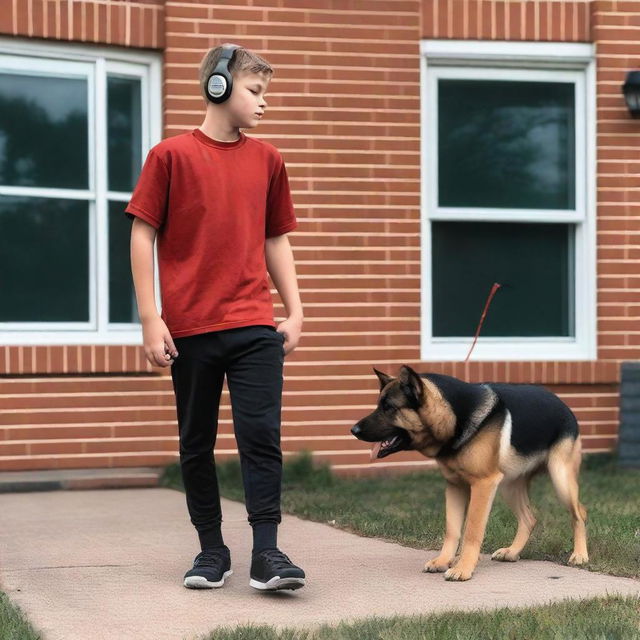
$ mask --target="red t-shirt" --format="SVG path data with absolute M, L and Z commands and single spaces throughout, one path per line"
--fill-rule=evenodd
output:
M 157 228 L 158 264 L 162 302 L 162 317 L 173 337 L 181 337 L 225 329 L 260 324 L 275 326 L 265 260 L 265 238 L 285 234 L 297 226 L 290 193 L 287 174 L 280 152 L 271 144 L 242 134 L 235 142 L 215 141 L 197 128 L 192 131 L 162 140 L 149 151 L 136 186 L 125 212 L 131 219 L 136 216 Z

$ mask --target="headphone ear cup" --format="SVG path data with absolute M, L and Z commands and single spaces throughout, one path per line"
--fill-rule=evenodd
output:
M 227 100 L 231 96 L 232 83 L 232 79 L 225 74 L 217 72 L 211 75 L 207 83 L 207 95 L 210 100 L 215 103 L 221 103 Z
M 207 82 L 206 89 L 207 96 L 210 101 L 217 104 L 221 103 L 227 100 L 231 95 L 233 84 L 232 74 L 229 71 L 229 64 L 239 46 L 235 45 L 223 45 L 223 51 L 217 64 Z

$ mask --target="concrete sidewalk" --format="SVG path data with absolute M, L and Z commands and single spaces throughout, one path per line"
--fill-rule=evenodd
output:
M 46 640 L 152 640 L 192 638 L 220 626 L 248 623 L 282 626 L 306 626 L 376 616 L 423 614 L 445 610 L 537 605 L 564 598 L 584 598 L 612 593 L 640 595 L 640 581 L 602 575 L 547 562 L 495 563 L 484 556 L 471 582 L 448 583 L 438 574 L 421 574 L 424 561 L 435 554 L 342 532 L 332 527 L 285 516 L 280 530 L 279 545 L 307 571 L 308 585 L 299 591 L 263 594 L 248 587 L 251 538 L 244 505 L 224 500 L 224 532 L 231 553 L 234 573 L 221 590 L 185 590 L 181 579 L 198 550 L 196 534 L 188 519 L 184 494 L 166 488 L 90 491 L 64 491 L 0 495 L 0 586 L 25 613 Z

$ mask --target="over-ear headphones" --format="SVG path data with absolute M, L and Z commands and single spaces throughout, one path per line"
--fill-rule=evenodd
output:
M 236 50 L 241 48 L 240 46 L 231 44 L 222 45 L 222 51 L 219 59 L 212 73 L 209 77 L 206 86 L 206 93 L 209 100 L 214 103 L 218 104 L 227 100 L 230 96 L 232 91 L 233 81 L 232 76 L 228 68 Z

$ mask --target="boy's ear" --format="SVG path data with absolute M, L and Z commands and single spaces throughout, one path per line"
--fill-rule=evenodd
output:
M 380 383 L 380 390 L 382 390 L 388 383 L 394 379 L 393 377 L 386 374 L 374 368 L 373 369 L 373 370 L 378 378 Z
M 424 397 L 424 387 L 420 376 L 410 367 L 406 365 L 403 365 L 400 370 L 398 377 L 403 392 L 413 407 L 416 408 L 420 407 L 423 403 Z

